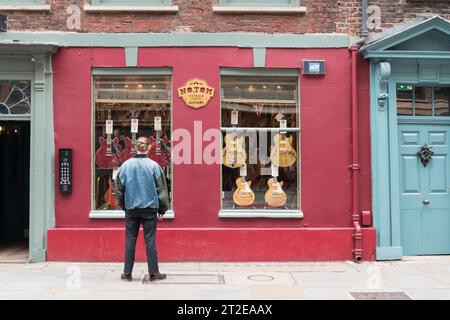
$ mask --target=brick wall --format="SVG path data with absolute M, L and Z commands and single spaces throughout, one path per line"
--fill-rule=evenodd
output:
M 67 19 L 69 15 L 66 11 L 70 5 L 78 5 L 81 9 L 81 28 L 77 32 L 251 32 L 274 33 L 327 33 L 334 32 L 358 35 L 361 28 L 361 0 L 301 0 L 301 4 L 307 7 L 308 12 L 304 14 L 221 14 L 212 12 L 212 6 L 217 4 L 219 0 L 173 0 L 173 4 L 179 6 L 179 13 L 87 13 L 82 10 L 83 4 L 86 0 L 46 0 L 53 7 L 50 13 L 36 12 L 8 12 L 9 30 L 72 31 L 67 28 Z M 396 23 L 400 23 L 420 15 L 440 14 L 450 20 L 450 0 L 369 0 L 369 5 L 375 5 L 379 7 L 381 14 L 381 27 L 389 27 Z
M 400 0 L 396 1 L 388 0 L 369 0 L 369 5 L 375 5 L 380 8 L 381 26 L 383 28 L 388 28 L 393 26 L 393 24 L 402 23 L 420 16 L 427 16 L 439 14 L 445 18 L 450 20 L 450 0 Z
M 213 13 L 212 6 L 218 4 L 218 0 L 173 0 L 173 4 L 179 6 L 179 13 L 88 13 L 81 10 L 81 28 L 78 32 L 166 32 L 181 31 L 204 32 L 239 32 L 290 33 L 327 33 L 336 31 L 336 21 L 338 17 L 338 2 L 331 0 L 302 0 L 301 4 L 307 7 L 308 13 L 304 14 L 225 14 Z M 8 12 L 9 30 L 47 30 L 68 31 L 66 20 L 69 15 L 66 10 L 70 5 L 74 4 L 82 8 L 84 3 L 88 0 L 47 0 L 51 5 L 53 10 L 49 13 L 23 12 Z

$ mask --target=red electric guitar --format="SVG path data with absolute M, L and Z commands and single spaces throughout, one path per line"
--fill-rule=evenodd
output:
M 147 153 L 149 157 L 156 162 L 163 168 L 170 166 L 171 154 L 170 150 L 168 146 L 169 140 L 166 135 L 162 140 L 161 135 L 162 128 L 161 119 L 159 116 L 161 110 L 165 115 L 164 108 L 166 107 L 157 106 L 156 111 L 156 116 L 154 119 L 155 137 L 151 136 L 150 138 L 150 145 L 148 153 Z M 157 122 L 157 116 L 159 119 L 159 125 Z
M 99 139 L 100 148 L 96 152 L 95 157 L 95 161 L 97 165 L 101 168 L 108 169 L 112 169 L 120 165 L 120 160 L 116 154 L 118 150 L 119 139 L 116 136 L 113 140 L 111 137 L 112 134 L 107 134 L 107 138 L 101 137 Z M 111 111 L 109 108 L 108 113 L 108 120 L 111 121 Z M 115 152 L 112 151 L 114 146 Z
M 150 138 L 150 146 L 148 154 L 149 158 L 150 158 L 156 162 L 163 168 L 170 166 L 170 159 L 171 155 L 170 150 L 168 147 L 169 141 L 166 135 L 162 140 L 160 137 L 160 132 L 156 130 L 156 138 L 152 136 Z
M 136 153 L 136 134 L 134 131 L 132 134 L 132 138 L 130 139 L 129 137 L 125 137 L 124 142 L 125 146 L 123 150 L 120 153 L 119 158 L 121 162 L 122 163 L 134 156 Z M 134 109 L 131 113 L 132 117 L 131 118 L 133 122 L 133 119 L 137 119 L 139 115 L 139 111 Z

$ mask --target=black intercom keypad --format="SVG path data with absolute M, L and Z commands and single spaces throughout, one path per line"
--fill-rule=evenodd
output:
M 59 149 L 59 189 L 60 193 L 66 194 L 72 192 L 72 149 Z

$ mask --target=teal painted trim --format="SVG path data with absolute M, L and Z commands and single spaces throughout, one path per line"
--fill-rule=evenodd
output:
M 87 33 L 65 32 L 8 32 L 4 33 L 0 33 L 0 41 L 39 42 L 49 42 L 66 47 L 182 47 L 186 46 L 203 47 L 225 47 L 227 46 L 249 48 L 259 47 L 272 48 L 347 48 L 349 44 L 349 36 L 345 34 L 330 33 L 326 34 L 267 34 L 245 33 Z
M 450 118 L 449 116 L 445 117 L 409 117 L 401 116 L 400 118 L 399 116 L 397 122 L 400 124 L 450 124 Z
M 293 218 L 298 219 L 304 217 L 302 210 L 228 210 L 224 209 L 219 211 L 218 218 L 272 218 L 276 219 L 289 218 Z
M 389 106 L 388 110 L 389 116 L 389 144 L 390 180 L 391 202 L 391 245 L 395 247 L 401 246 L 401 231 L 400 208 L 400 181 L 399 156 L 398 128 L 397 119 L 396 94 L 396 82 L 391 80 L 389 84 Z
M 378 99 L 377 99 L 379 87 L 379 77 L 377 71 L 377 65 L 372 62 L 370 66 L 371 86 L 370 96 L 371 104 L 371 155 L 372 177 L 372 206 L 374 218 L 374 225 L 377 231 L 377 242 L 379 246 L 387 247 L 391 246 L 391 225 L 390 214 L 391 210 L 390 199 L 390 178 L 389 174 L 390 170 L 389 155 L 389 132 L 388 113 L 386 110 L 389 106 L 381 110 L 378 105 Z
M 141 76 L 148 75 L 172 75 L 172 68 L 92 68 L 92 75 L 109 75 L 107 76 L 116 75 L 120 76 L 131 75 L 143 75 Z
M 362 54 L 367 58 L 372 57 L 376 52 L 380 53 L 398 44 L 418 36 L 432 30 L 437 30 L 450 35 L 450 23 L 444 19 L 439 16 L 434 17 L 429 19 L 415 25 L 403 31 L 384 38 L 374 42 L 374 43 L 368 45 L 362 50 Z
M 121 210 L 92 210 L 89 215 L 90 220 L 91 219 L 124 219 L 125 217 L 125 212 Z M 163 217 L 164 220 L 171 220 L 175 218 L 175 214 L 173 210 L 168 210 Z
M 377 247 L 376 250 L 376 260 L 401 260 L 403 256 L 403 251 L 402 247 Z
M 265 69 L 243 68 L 220 68 L 220 76 L 260 76 L 283 77 L 299 77 L 300 73 L 300 69 L 280 69 L 276 68 L 270 69 Z
M 387 50 L 382 52 L 376 52 L 368 53 L 364 58 L 411 58 L 432 59 L 450 59 L 450 53 L 434 51 L 391 51 Z
M 299 0 L 257 0 L 259 1 L 251 0 L 219 0 L 219 5 L 222 6 L 283 6 L 292 7 L 299 6 Z
M 261 67 L 259 68 L 264 68 L 266 63 L 266 48 L 253 48 L 253 66 L 256 68 Z
M 125 49 L 126 67 L 136 67 L 138 63 L 138 48 L 136 47 L 126 47 Z
M 40 262 L 45 261 L 44 253 L 47 245 L 47 230 L 54 226 L 54 203 L 55 199 L 54 192 L 54 139 L 53 116 L 53 94 L 51 60 L 51 53 L 47 52 L 35 57 L 34 70 L 34 77 L 32 95 L 31 129 L 30 178 L 30 232 L 29 236 L 30 250 L 29 260 L 32 262 Z

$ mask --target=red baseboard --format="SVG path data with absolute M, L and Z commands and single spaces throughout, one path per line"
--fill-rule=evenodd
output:
M 231 262 L 238 261 L 244 262 L 251 261 L 339 261 L 352 260 L 353 239 L 352 235 L 354 230 L 350 228 L 284 228 L 280 229 L 248 228 L 243 229 L 220 228 L 205 229 L 201 228 L 186 228 L 180 229 L 160 228 L 157 234 L 157 244 L 159 260 L 163 262 L 203 261 Z M 122 262 L 124 254 L 124 228 L 56 228 L 48 231 L 47 250 L 47 261 L 107 262 Z M 376 234 L 374 228 L 363 228 L 363 260 L 370 261 L 375 260 Z M 136 256 L 136 261 L 145 261 L 144 243 L 141 230 L 138 241 Z

